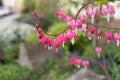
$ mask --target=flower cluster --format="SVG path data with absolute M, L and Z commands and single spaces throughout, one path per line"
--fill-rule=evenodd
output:
M 86 11 L 86 14 L 82 14 L 80 17 L 80 19 L 71 19 L 73 18 L 69 16 L 64 13 L 65 12 L 58 11 L 55 13 L 56 17 L 57 17 L 62 20 L 68 23 L 69 27 L 69 28 L 70 29 L 65 32 L 58 35 L 56 39 L 52 39 L 52 37 L 47 36 L 42 29 L 42 27 L 39 27 L 39 26 L 37 23 L 34 29 L 34 31 L 37 31 L 38 35 L 39 42 L 43 44 L 48 50 L 52 50 L 52 46 L 53 47 L 57 50 L 54 51 L 57 53 L 59 52 L 59 48 L 62 47 L 64 48 L 65 43 L 69 42 L 70 40 L 73 46 L 75 42 L 74 41 L 78 36 L 78 31 L 82 33 L 87 33 L 88 35 L 88 39 L 91 40 L 92 40 L 92 39 L 95 34 L 97 35 L 97 39 L 99 40 L 101 39 L 101 35 L 103 34 L 100 28 L 97 29 L 91 26 L 88 26 L 87 23 L 87 19 L 86 21 L 87 16 L 91 18 L 92 18 L 91 21 L 92 25 L 94 22 L 94 18 L 99 15 L 99 13 L 101 13 L 101 15 L 106 16 L 107 18 L 108 23 L 110 21 L 109 17 L 114 15 L 115 11 L 114 7 L 111 5 L 106 5 L 108 6 L 103 6 L 101 10 L 101 12 L 99 8 L 99 7 L 96 6 L 88 7 Z M 114 39 L 112 33 L 113 32 L 105 32 L 105 37 L 107 41 L 107 44 L 110 45 L 110 44 L 112 40 L 113 39 L 116 43 L 117 41 L 117 46 L 119 46 L 120 42 L 120 33 L 115 33 L 114 35 Z M 82 65 L 84 67 L 88 67 L 90 63 L 88 62 L 90 61 L 80 59 L 75 57 L 71 57 L 70 59 L 70 63 L 76 65 L 74 66 L 80 67 Z M 97 47 L 96 46 L 95 51 L 98 56 L 99 57 L 102 52 L 102 47 Z M 82 35 L 85 36 L 85 35 L 86 34 Z
M 102 15 L 107 17 L 107 21 L 109 22 L 111 20 L 109 19 L 111 15 L 112 16 L 113 16 L 115 12 L 114 6 L 110 5 L 106 5 L 108 6 L 103 6 L 101 12 Z M 98 16 L 99 12 L 99 8 L 96 6 L 91 6 L 93 7 L 88 7 L 88 9 L 86 11 L 87 16 L 92 18 L 91 23 L 94 23 L 94 17 Z
M 79 58 L 75 57 L 71 57 L 70 59 L 70 63 L 75 65 L 75 66 L 79 68 L 81 66 L 85 67 L 86 69 L 90 64 L 91 63 L 87 60 L 83 60 Z

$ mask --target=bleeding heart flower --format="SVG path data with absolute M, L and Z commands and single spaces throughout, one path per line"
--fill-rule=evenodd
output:
M 108 46 L 111 42 L 112 36 L 112 33 L 110 32 L 105 32 L 105 36 L 107 40 Z
M 77 35 L 75 31 L 73 31 L 75 30 L 71 31 L 67 34 L 71 35 L 71 42 L 73 46 L 74 44 L 74 39 L 77 38 Z
M 90 30 L 88 34 L 89 38 L 89 40 L 91 40 L 95 32 L 95 28 L 90 28 Z
M 42 32 L 40 33 L 38 33 L 38 39 L 40 40 L 44 37 L 44 33 Z
M 38 33 L 41 34 L 39 33 L 43 32 L 42 28 L 38 28 Z
M 81 21 L 83 24 L 86 23 L 86 17 L 83 13 L 83 15 L 81 15 Z
M 64 34 L 60 34 L 58 37 L 58 38 L 61 42 L 62 44 L 63 49 L 64 47 L 65 42 L 65 38 Z
M 100 55 L 102 52 L 102 48 L 101 47 L 97 47 L 96 46 L 95 51 L 98 56 L 99 58 L 100 56 Z
M 69 23 L 70 21 L 71 23 L 72 18 L 71 17 L 66 15 L 65 13 L 61 11 L 57 11 L 56 13 L 55 11 L 55 15 L 60 19 Z
M 90 65 L 90 62 L 87 60 L 83 60 L 85 61 L 82 61 L 82 66 L 86 68 L 85 69 Z
M 62 44 L 63 43 L 59 40 L 53 40 L 53 44 L 56 49 L 56 53 L 58 53 L 59 49 L 59 48 Z
M 117 48 L 119 46 L 120 42 L 120 33 L 115 33 L 114 35 L 114 39 L 117 43 Z
M 88 28 L 88 26 L 86 24 L 86 16 L 84 14 L 82 15 L 81 16 L 82 28 L 79 28 L 81 32 L 86 32 Z M 85 34 L 82 35 L 85 37 Z
M 75 20 L 71 20 L 70 25 L 70 27 L 72 30 L 75 29 L 76 25 L 76 21 Z
M 33 32 L 36 32 L 39 27 L 39 26 L 40 25 L 36 24 L 33 30 Z
M 112 5 L 106 5 L 108 6 L 103 6 L 101 12 L 103 16 L 107 16 L 107 20 L 109 23 L 110 19 L 109 21 L 110 16 L 113 16 L 115 12 L 114 6 Z
M 73 64 L 79 68 L 81 64 L 82 60 L 76 57 L 71 57 L 70 59 L 70 63 Z
M 52 40 L 48 37 L 44 37 L 41 39 L 41 43 L 45 45 L 45 48 L 48 48 L 48 50 L 52 49 Z
M 99 28 L 97 32 L 98 38 L 97 36 L 98 40 L 102 38 L 101 37 L 102 32 Z
M 98 7 L 94 6 L 96 7 L 93 6 L 92 7 L 88 7 L 86 11 L 86 14 L 93 19 L 91 21 L 92 25 L 94 22 L 94 17 L 98 16 L 98 11 L 99 11 Z

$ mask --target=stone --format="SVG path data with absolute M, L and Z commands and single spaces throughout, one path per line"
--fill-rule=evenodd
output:
M 66 79 L 67 80 L 108 80 L 104 77 L 106 76 L 99 75 L 92 71 L 87 69 L 88 70 L 82 69 L 81 69 Z
M 21 43 L 20 48 L 19 56 L 19 60 L 18 60 L 20 65 L 25 66 L 31 69 L 36 70 L 42 67 L 42 63 L 43 65 L 46 61 L 54 59 L 53 58 L 53 54 L 49 54 L 51 53 L 46 49 L 44 47 L 42 44 L 37 44 L 36 42 L 36 44 L 24 42 L 25 43 Z

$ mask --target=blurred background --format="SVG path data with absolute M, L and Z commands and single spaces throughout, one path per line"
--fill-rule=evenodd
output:
M 84 73 L 82 68 L 77 68 L 72 65 L 69 64 L 69 58 L 74 55 L 75 56 L 84 56 L 88 59 L 90 55 L 95 56 L 96 56 L 94 52 L 94 47 L 97 45 L 96 40 L 92 41 L 89 41 L 87 37 L 83 39 L 82 33 L 79 34 L 79 39 L 76 41 L 74 46 L 70 43 L 66 44 L 64 50 L 62 47 L 60 50 L 60 54 L 55 54 L 54 51 L 47 51 L 42 44 L 38 44 L 37 33 L 33 33 L 34 24 L 39 23 L 32 15 L 32 12 L 37 11 L 39 15 L 39 17 L 42 23 L 44 31 L 51 33 L 56 34 L 63 30 L 67 27 L 68 24 L 56 18 L 55 17 L 54 13 L 59 10 L 63 11 L 69 15 L 70 16 L 74 16 L 81 6 L 89 0 L 0 0 L 0 80 L 107 80 L 104 74 L 95 62 L 91 61 L 91 67 Z M 114 42 L 110 47 L 106 46 L 105 47 L 105 52 L 107 60 L 108 69 L 110 73 L 114 79 L 112 80 L 120 80 L 120 51 L 119 47 L 115 47 L 115 46 Z M 111 18 L 111 26 L 120 27 L 120 2 L 116 1 L 113 5 L 116 7 L 116 11 L 115 16 Z M 108 25 L 105 22 L 105 18 L 101 17 L 101 24 L 104 26 Z M 80 40 L 84 45 L 86 47 L 86 50 L 81 47 L 78 43 Z M 88 50 L 93 54 L 89 54 L 85 51 Z M 101 58 L 97 59 L 102 63 L 102 62 Z M 114 33 L 115 31 L 113 30 L 109 30 Z M 83 13 L 86 11 L 84 10 L 81 12 Z M 103 37 L 105 45 L 106 43 Z

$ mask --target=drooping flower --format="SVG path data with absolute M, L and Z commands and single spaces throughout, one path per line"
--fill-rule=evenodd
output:
M 37 25 L 36 23 L 35 28 L 38 29 L 39 27 L 38 23 Z
M 82 66 L 85 67 L 86 70 L 87 68 L 90 64 L 91 63 L 87 60 L 83 60 L 82 62 Z
M 99 28 L 97 32 L 98 38 L 97 36 L 98 40 L 102 38 L 101 37 L 102 32 Z
M 48 37 L 44 37 L 41 39 L 41 43 L 44 44 L 45 48 L 51 47 L 52 46 L 51 42 L 52 43 L 50 38 Z
M 111 15 L 112 16 L 113 16 L 115 12 L 114 6 L 112 5 L 106 5 L 108 6 L 103 6 L 101 12 L 103 16 L 107 16 L 107 21 L 109 22 L 111 20 L 109 19 Z
M 53 45 L 56 49 L 56 53 L 58 53 L 59 49 L 59 48 L 62 44 L 60 40 L 53 40 Z
M 44 33 L 42 32 L 40 33 L 38 33 L 38 39 L 40 40 L 44 37 Z
M 82 15 L 81 16 L 82 28 L 80 28 L 81 33 L 82 32 L 86 32 L 88 28 L 88 26 L 86 24 L 86 16 L 84 14 Z M 85 37 L 85 34 L 82 35 Z
M 43 33 L 42 29 L 43 28 L 38 28 L 38 33 L 40 34 L 42 31 Z
M 76 20 L 76 27 L 78 28 L 82 28 L 82 22 L 80 20 Z
M 76 21 L 74 20 L 70 20 L 72 21 L 68 24 L 70 24 L 70 27 L 73 31 L 75 29 L 76 25 Z
M 64 47 L 65 42 L 65 38 L 64 34 L 60 34 L 58 37 L 58 38 L 61 42 L 62 44 L 63 49 Z
M 120 33 L 115 33 L 114 35 L 114 39 L 117 43 L 117 48 L 119 46 L 120 42 Z
M 93 25 L 94 21 L 94 17 L 98 16 L 98 11 L 99 11 L 98 7 L 94 6 L 96 7 L 93 6 L 92 7 L 88 7 L 86 11 L 87 16 L 88 16 L 92 18 L 91 22 Z
M 41 41 L 41 40 L 44 36 L 44 31 L 43 33 L 42 28 L 38 27 L 40 28 L 37 28 L 37 33 L 38 31 L 37 35 L 39 40 L 40 43 Z
M 64 35 L 65 37 L 65 42 L 67 42 L 71 40 L 72 39 L 72 35 L 71 37 L 70 32 L 68 32 Z
M 71 17 L 66 15 L 65 13 L 61 11 L 57 11 L 56 13 L 55 11 L 55 15 L 60 19 L 69 23 L 72 19 Z
M 56 11 L 55 14 L 57 17 L 63 20 L 65 20 L 66 16 L 67 16 L 64 12 L 60 11 Z
M 76 24 L 75 27 L 76 25 L 75 31 L 77 35 L 77 30 L 82 28 L 82 22 L 80 20 L 76 20 L 75 23 Z
M 89 40 L 91 40 L 95 32 L 95 28 L 90 28 L 89 33 L 88 31 Z
M 83 61 L 79 58 L 75 57 L 71 57 L 70 59 L 70 63 L 75 65 L 75 66 L 79 68 L 82 62 Z
M 33 30 L 33 32 L 36 32 L 39 27 L 39 26 L 40 25 L 36 24 Z
M 47 44 L 48 46 L 48 50 L 52 50 L 52 39 L 50 38 L 48 38 L 48 43 Z
M 112 37 L 112 33 L 110 32 L 105 32 L 105 36 L 107 40 L 107 41 L 108 46 L 111 42 Z
M 100 47 L 96 47 L 95 49 L 95 53 L 99 56 L 97 57 L 100 57 L 100 55 L 102 52 L 102 48 Z
M 86 17 L 83 13 L 81 16 L 81 21 L 84 25 L 86 22 Z
M 74 39 L 77 38 L 77 35 L 75 31 L 74 30 L 67 33 L 70 35 L 71 35 L 71 42 L 73 46 L 74 44 Z

